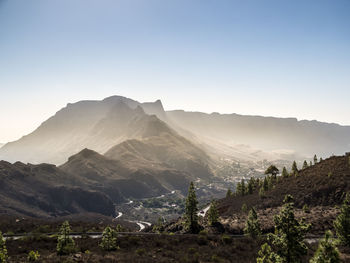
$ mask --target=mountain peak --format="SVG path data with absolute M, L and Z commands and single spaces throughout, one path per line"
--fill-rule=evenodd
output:
M 69 156 L 68 162 L 72 161 L 72 160 L 77 158 L 88 159 L 95 156 L 96 156 L 100 155 L 96 152 L 87 148 L 86 148 L 82 150 L 78 153 L 70 157 Z

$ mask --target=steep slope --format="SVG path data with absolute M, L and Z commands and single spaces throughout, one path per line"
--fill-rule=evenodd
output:
M 234 196 L 220 200 L 218 206 L 223 223 L 230 225 L 236 232 L 238 227 L 242 232 L 246 218 L 246 213 L 242 212 L 242 205 L 245 204 L 249 208 L 254 206 L 257 210 L 260 218 L 266 229 L 272 229 L 273 225 L 273 215 L 278 213 L 286 194 L 291 194 L 294 198 L 295 207 L 297 208 L 297 215 L 305 217 L 308 222 L 312 224 L 313 233 L 321 233 L 328 228 L 333 228 L 333 221 L 337 213 L 336 205 L 341 205 L 346 193 L 350 193 L 350 155 L 345 156 L 335 156 L 300 171 L 298 177 L 292 176 L 280 179 L 276 183 L 273 188 L 265 192 L 263 196 L 258 195 L 259 189 L 255 189 L 253 194 L 242 196 Z M 303 212 L 302 208 L 305 204 L 310 208 L 310 213 Z
M 19 162 L 12 164 L 1 160 L 0 165 L 0 213 L 5 214 L 14 214 L 45 217 L 52 216 L 60 216 L 74 213 L 91 212 L 99 213 L 110 216 L 114 214 L 114 207 L 110 198 L 106 195 L 100 192 L 89 190 L 85 181 L 64 172 L 55 166 L 46 164 L 37 165 L 25 164 Z
M 137 127 L 135 122 L 133 127 L 129 127 L 129 123 L 141 115 L 150 114 L 158 114 L 160 118 L 165 118 L 164 110 L 160 101 L 153 103 L 147 103 L 143 104 L 130 99 L 118 96 L 113 96 L 100 101 L 81 101 L 73 104 L 69 104 L 43 123 L 32 133 L 23 137 L 17 141 L 8 143 L 0 149 L 0 158 L 12 162 L 20 160 L 24 162 L 39 163 L 46 162 L 51 163 L 60 164 L 66 161 L 68 157 L 80 151 L 85 148 L 89 148 L 102 153 L 106 151 L 114 145 L 139 134 L 136 129 L 143 127 Z
M 139 167 L 145 168 L 152 164 L 153 166 L 157 165 L 166 165 L 167 167 L 186 172 L 192 175 L 192 179 L 207 179 L 213 176 L 209 166 L 212 162 L 209 156 L 202 150 L 183 137 L 178 134 L 167 125 L 154 116 L 152 116 L 150 121 L 146 124 L 141 126 L 145 128 L 142 130 L 143 138 L 138 140 L 127 140 L 113 147 L 106 152 L 105 156 L 109 158 L 119 160 L 125 163 Z
M 177 111 L 168 111 L 167 114 L 169 120 L 190 131 L 200 138 L 216 148 L 220 143 L 227 146 L 234 146 L 232 153 L 234 154 L 236 150 L 243 149 L 242 145 L 246 145 L 252 148 L 272 153 L 281 154 L 282 158 L 287 158 L 290 153 L 294 153 L 305 156 L 312 156 L 316 153 L 321 156 L 328 156 L 332 154 L 342 154 L 350 148 L 350 126 L 342 126 L 335 124 L 331 124 L 314 121 L 299 121 L 294 118 L 280 118 L 253 116 L 247 116 L 235 114 L 220 114 L 216 113 L 208 114 L 197 112 L 187 112 L 179 110 Z M 227 148 L 223 149 L 229 153 L 230 149 Z M 247 149 L 253 154 L 252 150 Z M 294 159 L 294 156 L 289 157 Z

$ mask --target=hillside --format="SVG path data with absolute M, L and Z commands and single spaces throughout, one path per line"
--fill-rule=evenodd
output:
M 317 164 L 300 171 L 298 177 L 292 176 L 285 178 L 280 177 L 273 188 L 267 191 L 264 196 L 259 196 L 257 188 L 252 195 L 227 197 L 219 201 L 218 208 L 223 221 L 231 231 L 238 232 L 242 231 L 246 217 L 246 214 L 242 212 L 242 205 L 246 204 L 248 208 L 253 207 L 257 209 L 262 221 L 264 222 L 266 229 L 272 228 L 272 222 L 273 215 L 277 213 L 282 204 L 285 194 L 291 194 L 294 198 L 294 202 L 299 216 L 303 216 L 313 224 L 313 231 L 322 233 L 326 228 L 333 228 L 332 223 L 337 213 L 336 205 L 340 206 L 344 198 L 346 192 L 350 192 L 350 156 L 333 156 Z M 306 204 L 310 209 L 310 213 L 304 213 L 301 208 Z
M 161 164 L 149 163 L 143 167 L 136 163 L 128 163 L 121 160 L 112 160 L 91 150 L 86 149 L 73 156 L 64 164 L 59 168 L 68 173 L 83 178 L 92 189 L 105 193 L 116 203 L 123 202 L 130 198 L 142 198 L 156 196 L 175 190 L 179 190 L 185 192 L 189 182 L 189 174 L 167 167 Z
M 0 176 L 1 180 L 0 187 L 0 214 L 22 215 L 46 217 L 55 216 L 62 216 L 77 213 L 92 212 L 107 215 L 114 215 L 114 206 L 110 198 L 106 194 L 89 189 L 85 181 L 73 175 L 68 174 L 53 165 L 45 164 L 38 165 L 24 164 L 19 162 L 12 164 L 4 161 L 0 161 Z

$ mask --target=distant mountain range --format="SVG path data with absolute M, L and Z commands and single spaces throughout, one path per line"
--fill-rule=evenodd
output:
M 38 216 L 58 216 L 72 213 L 93 212 L 109 215 L 114 213 L 114 204 L 125 202 L 131 198 L 155 197 L 176 189 L 185 194 L 190 181 L 210 182 L 214 179 L 216 166 L 221 158 L 233 158 L 241 160 L 290 159 L 304 156 L 342 154 L 350 148 L 350 127 L 311 121 L 298 121 L 294 119 L 218 114 L 178 111 L 165 111 L 161 102 L 143 103 L 119 96 L 113 96 L 100 101 L 82 101 L 68 105 L 40 125 L 36 130 L 16 141 L 8 143 L 0 148 L 0 167 L 0 213 L 33 215 Z
M 8 143 L 0 149 L 0 159 L 14 162 L 19 160 L 24 162 L 39 163 L 45 162 L 49 163 L 62 164 L 71 156 L 85 148 L 91 149 L 103 154 L 115 145 L 130 140 L 148 141 L 153 140 L 166 129 L 166 133 L 179 135 L 188 140 L 186 145 L 195 145 L 202 150 L 201 155 L 206 155 L 232 157 L 239 159 L 289 159 L 310 157 L 316 154 L 323 156 L 328 156 L 332 154 L 342 154 L 350 148 L 350 126 L 343 126 L 313 121 L 301 121 L 291 118 L 279 118 L 216 113 L 208 114 L 198 112 L 172 111 L 165 112 L 162 104 L 159 100 L 152 103 L 141 103 L 121 96 L 113 96 L 100 101 L 81 101 L 73 104 L 69 104 L 43 123 L 33 132 L 14 142 Z

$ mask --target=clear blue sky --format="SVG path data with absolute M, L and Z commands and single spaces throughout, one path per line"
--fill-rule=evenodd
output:
M 40 0 L 0 0 L 0 142 L 14 140 L 36 128 L 40 123 L 68 103 L 84 99 L 100 99 L 112 95 L 122 95 L 141 101 L 151 101 L 161 99 L 166 109 L 182 109 L 195 111 L 250 114 L 313 119 L 350 125 L 350 0 L 228 0 L 172 0 L 62 0 L 58 1 Z

